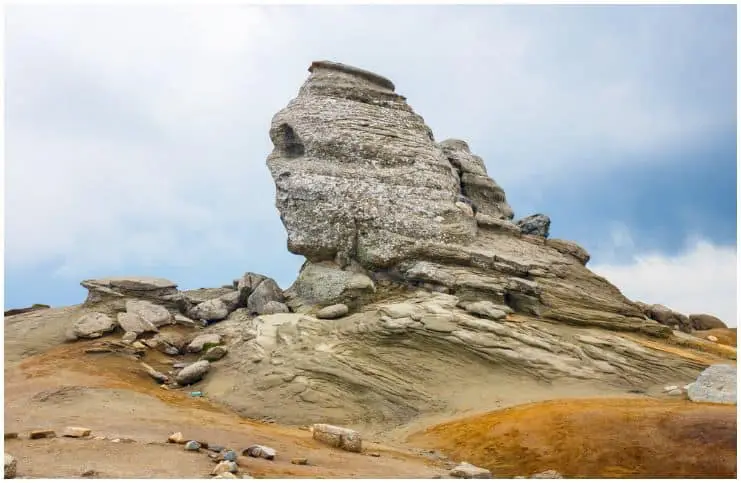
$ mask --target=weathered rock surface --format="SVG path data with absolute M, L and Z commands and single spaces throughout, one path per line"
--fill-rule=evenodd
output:
M 708 314 L 690 314 L 689 317 L 690 324 L 693 330 L 708 330 L 720 328 L 727 328 L 727 325 L 722 321 L 716 317 Z
M 219 345 L 221 342 L 221 335 L 214 333 L 209 333 L 196 336 L 186 347 L 186 351 L 192 353 L 197 353 L 202 351 L 206 345 Z
M 181 385 L 188 385 L 200 381 L 210 369 L 210 363 L 205 360 L 201 360 L 190 365 L 181 370 L 175 377 L 176 382 Z
M 227 347 L 221 346 L 212 347 L 205 352 L 201 359 L 206 360 L 210 362 L 214 362 L 219 360 L 223 358 L 227 355 L 228 351 Z
M 688 392 L 689 399 L 695 402 L 707 402 L 725 404 L 737 404 L 737 371 L 736 367 L 729 364 L 717 364 L 709 367 L 700 374 L 695 382 L 689 385 Z
M 131 332 L 137 335 L 147 332 L 157 332 L 159 331 L 158 327 L 148 320 L 146 321 L 134 313 L 123 312 L 117 314 L 118 325 L 127 333 Z
M 150 324 L 156 328 L 171 324 L 174 322 L 173 318 L 169 311 L 163 306 L 144 300 L 128 300 L 125 305 L 127 313 L 139 318 L 146 324 Z
M 374 282 L 361 267 L 350 267 L 343 269 L 333 262 L 325 262 L 313 263 L 307 261 L 302 267 L 298 277 L 294 283 L 286 292 L 288 303 L 295 310 L 300 310 L 303 305 L 328 305 L 343 303 L 351 307 L 361 305 L 371 299 L 376 291 Z
M 218 321 L 227 318 L 230 312 L 226 303 L 220 299 L 216 298 L 201 303 L 192 308 L 188 315 L 195 319 L 201 319 L 209 321 Z
M 690 333 L 692 329 L 689 318 L 682 314 L 678 313 L 663 305 L 659 304 L 654 304 L 644 308 L 644 312 L 646 316 L 668 327 L 674 327 L 683 332 Z
M 242 451 L 242 456 L 248 456 L 256 458 L 261 458 L 269 460 L 274 460 L 277 454 L 276 450 L 270 447 L 262 445 L 252 445 Z
M 313 439 L 320 441 L 331 446 L 339 448 L 346 451 L 360 453 L 362 450 L 362 436 L 356 431 L 341 427 L 325 424 L 313 424 L 311 430 Z
M 89 291 L 84 305 L 93 307 L 99 305 L 107 306 L 120 311 L 127 299 L 146 300 L 173 310 L 183 312 L 187 310 L 189 303 L 180 291 L 175 283 L 167 279 L 150 277 L 114 277 L 105 279 L 85 280 L 80 284 Z
M 247 300 L 247 308 L 251 314 L 265 314 L 267 304 L 271 302 L 277 302 L 282 303 L 285 299 L 283 292 L 275 281 L 270 278 L 264 278 L 251 293 Z M 271 308 L 267 310 L 273 310 Z
M 117 323 L 107 315 L 98 312 L 94 312 L 82 316 L 74 325 L 72 329 L 72 336 L 78 338 L 84 338 L 88 339 L 101 337 L 105 334 L 111 332 L 117 327 Z
M 527 235 L 531 235 L 548 238 L 551 221 L 547 215 L 541 214 L 534 214 L 521 219 L 516 222 L 516 224 L 520 229 L 521 233 Z
M 265 303 L 262 310 L 262 314 L 265 315 L 280 313 L 289 313 L 290 311 L 289 307 L 285 304 L 281 302 L 274 301 L 270 301 Z

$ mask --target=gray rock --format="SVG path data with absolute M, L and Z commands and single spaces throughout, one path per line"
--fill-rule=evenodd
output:
M 178 310 L 182 310 L 187 307 L 187 302 L 179 291 L 175 283 L 167 279 L 150 277 L 114 277 L 101 279 L 81 281 L 81 285 L 90 291 L 84 305 L 89 306 L 104 303 L 111 303 L 118 304 L 121 310 L 126 299 L 135 299 L 146 300 Z
M 236 282 L 235 286 L 239 294 L 239 302 L 240 307 L 247 307 L 248 298 L 261 282 L 267 278 L 263 275 L 251 272 L 247 272 L 239 279 L 234 282 Z
M 463 462 L 456 466 L 450 471 L 449 475 L 455 478 L 474 479 L 489 479 L 493 476 L 490 471 L 486 469 L 478 467 L 466 462 Z
M 343 303 L 349 306 L 356 305 L 370 298 L 375 292 L 374 282 L 366 274 L 350 270 L 343 270 L 333 262 L 326 262 L 316 263 L 306 262 L 303 266 L 296 281 L 287 292 L 298 300 L 300 304 L 311 305 L 330 305 L 338 303 Z
M 261 315 L 265 313 L 265 307 L 267 303 L 272 301 L 277 302 L 283 302 L 285 299 L 282 291 L 275 281 L 269 278 L 266 278 L 255 288 L 249 296 L 247 302 L 247 308 L 250 313 Z
M 348 314 L 349 310 L 346 304 L 335 304 L 321 309 L 317 312 L 316 317 L 320 319 L 336 319 L 344 316 Z
M 232 450 L 228 450 L 223 452 L 223 460 L 226 461 L 232 461 L 236 462 L 237 460 L 237 456 L 238 456 L 236 452 Z
M 549 234 L 549 230 L 551 222 L 550 218 L 546 215 L 542 214 L 534 214 L 521 219 L 516 222 L 516 224 L 520 229 L 522 234 L 539 236 L 542 237 L 547 238 Z
M 197 353 L 202 351 L 206 345 L 217 345 L 221 344 L 221 335 L 212 333 L 210 334 L 203 334 L 196 337 L 188 344 L 186 348 L 186 352 Z
M 248 456 L 256 458 L 263 458 L 269 460 L 273 460 L 276 455 L 276 450 L 270 447 L 262 445 L 253 445 L 241 451 L 243 456 Z
M 691 401 L 698 402 L 705 402 L 725 404 L 737 404 L 737 398 L 736 394 L 737 388 L 737 371 L 735 366 L 724 364 L 717 364 L 709 367 L 700 374 L 695 382 L 690 385 L 688 389 L 688 396 Z
M 159 329 L 152 323 L 144 320 L 136 314 L 125 312 L 127 313 L 118 313 L 117 316 L 118 325 L 126 332 L 131 332 L 137 335 L 148 332 L 158 332 Z
M 199 451 L 201 447 L 200 443 L 196 441 L 189 441 L 185 444 L 184 449 L 187 451 Z
M 231 287 L 227 288 L 221 287 L 219 288 L 203 288 L 187 290 L 183 291 L 182 293 L 188 300 L 194 306 L 213 299 L 219 299 L 235 291 L 235 289 Z
M 690 324 L 693 330 L 708 330 L 720 328 L 727 328 L 727 325 L 722 321 L 716 317 L 708 314 L 690 314 L 689 317 Z
M 678 326 L 680 331 L 690 333 L 692 329 L 689 318 L 682 314 L 676 312 L 663 305 L 655 304 L 646 307 L 644 312 L 646 316 L 658 322 L 663 325 L 671 327 Z
M 175 323 L 191 327 L 194 327 L 198 325 L 194 320 L 181 314 L 175 314 L 173 318 Z
M 169 382 L 169 377 L 156 370 L 147 364 L 142 362 L 140 364 L 147 374 L 153 379 L 160 384 Z
M 458 175 L 440 146 L 434 142 L 431 130 L 394 89 L 393 84 L 381 76 L 346 65 L 323 61 L 313 63 L 310 68 L 311 74 L 295 100 L 273 117 L 270 134 L 274 149 L 266 161 L 276 185 L 276 204 L 288 234 L 288 248 L 292 253 L 303 255 L 312 262 L 335 261 L 343 268 L 354 259 L 365 267 L 387 267 L 412 255 L 417 249 L 415 242 L 419 240 L 456 243 L 470 242 L 476 234 L 476 221 L 454 206 L 461 189 Z M 446 223 L 435 221 L 440 216 Z
M 137 316 L 146 323 L 150 324 L 157 328 L 174 323 L 173 322 L 173 318 L 169 311 L 164 307 L 145 300 L 130 300 L 126 302 L 126 312 L 133 315 Z
M 210 369 L 210 361 L 202 360 L 189 365 L 181 370 L 175 377 L 176 382 L 181 385 L 188 385 L 200 381 Z
M 266 315 L 280 313 L 289 313 L 290 311 L 287 305 L 281 302 L 273 301 L 269 301 L 264 305 L 263 310 L 263 314 L 261 315 Z
M 223 473 L 238 473 L 238 467 L 236 463 L 232 461 L 223 461 L 217 464 L 210 474 L 215 475 L 219 475 Z
M 107 315 L 98 312 L 94 312 L 82 316 L 74 325 L 72 329 L 73 335 L 78 338 L 85 338 L 90 339 L 100 337 L 107 333 L 111 332 L 117 327 L 117 323 Z
M 206 360 L 210 362 L 214 362 L 219 360 L 226 356 L 228 352 L 227 348 L 223 346 L 219 346 L 215 347 L 212 347 L 206 351 L 206 352 L 201 358 L 202 360 Z
M 14 479 L 17 474 L 17 462 L 16 458 L 11 455 L 4 453 L 4 479 Z
M 226 304 L 223 300 L 216 298 L 218 299 L 212 299 L 199 304 L 192 308 L 188 315 L 195 319 L 201 319 L 209 321 L 218 321 L 227 318 L 230 312 Z
M 220 297 L 219 298 L 225 305 L 229 313 L 230 313 L 239 308 L 240 304 L 240 291 L 234 290 Z

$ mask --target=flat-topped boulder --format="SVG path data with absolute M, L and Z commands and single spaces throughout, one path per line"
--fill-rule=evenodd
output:
M 177 284 L 167 279 L 143 276 L 133 276 L 129 277 L 113 277 L 81 281 L 81 285 L 89 291 L 84 306 L 94 306 L 100 304 L 111 304 L 118 310 L 122 310 L 126 299 L 137 299 L 146 300 L 166 307 L 171 310 L 185 312 L 191 304 L 177 288 Z

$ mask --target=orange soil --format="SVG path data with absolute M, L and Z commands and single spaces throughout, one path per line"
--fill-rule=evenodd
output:
M 568 477 L 610 478 L 675 477 L 707 477 L 728 478 L 736 476 L 736 406 L 692 403 L 688 401 L 641 399 L 576 399 L 550 401 L 519 406 L 439 425 L 413 435 L 409 441 L 417 446 L 439 449 L 453 459 L 466 461 L 490 469 L 494 475 L 503 477 L 522 476 L 553 469 Z
M 693 334 L 704 339 L 706 339 L 708 335 L 712 335 L 718 338 L 718 343 L 728 346 L 737 347 L 737 333 L 735 328 L 719 328 L 717 329 L 713 329 L 702 331 L 697 331 Z

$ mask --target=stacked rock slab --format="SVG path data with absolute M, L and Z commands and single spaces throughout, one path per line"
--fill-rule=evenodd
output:
M 614 286 L 584 267 L 590 255 L 573 242 L 547 240 L 542 236 L 525 234 L 511 221 L 513 214 L 502 189 L 488 176 L 482 159 L 472 154 L 466 142 L 453 139 L 436 144 L 431 130 L 406 102 L 388 79 L 361 69 L 323 60 L 310 65 L 310 75 L 294 100 L 274 116 L 269 134 L 275 147 L 266 161 L 276 185 L 276 204 L 287 232 L 289 250 L 308 259 L 301 271 L 314 271 L 319 264 L 325 272 L 335 271 L 334 280 L 353 278 L 358 272 L 374 281 L 385 280 L 450 293 L 470 301 L 487 300 L 512 307 L 515 311 L 574 325 L 591 325 L 667 336 L 672 330 L 650 320 Z M 287 292 L 301 298 L 301 293 L 312 293 L 311 302 L 288 300 L 290 306 L 346 303 L 341 296 L 319 301 L 300 276 L 301 283 Z M 354 299 L 384 296 L 370 287 Z M 339 286 L 333 292 L 342 293 L 346 288 Z M 475 211 L 460 201 L 470 201 Z

